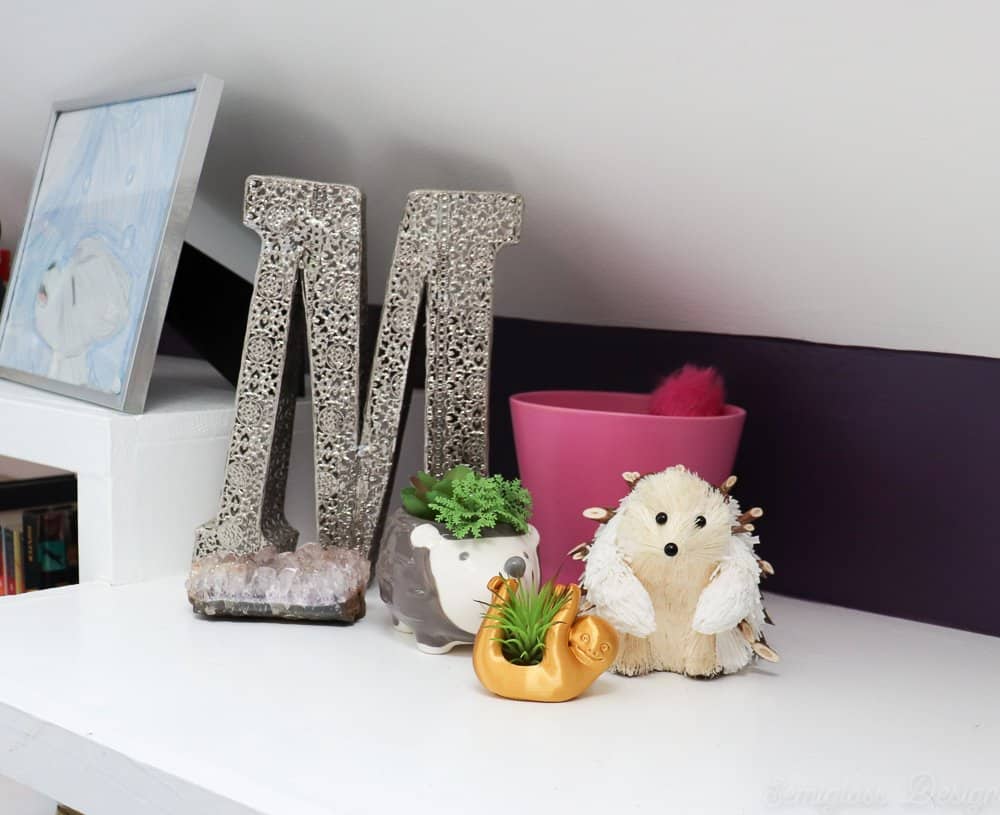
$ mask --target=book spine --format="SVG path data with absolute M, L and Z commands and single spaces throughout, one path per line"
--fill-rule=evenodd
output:
M 41 573 L 41 581 L 40 588 L 49 588 L 66 585 L 71 582 L 68 559 L 70 541 L 71 507 L 54 507 L 41 512 L 41 530 L 37 541 Z
M 14 530 L 14 561 L 15 583 L 15 594 L 22 594 L 25 590 L 25 579 L 22 538 L 22 530 Z
M 9 568 L 6 548 L 7 528 L 0 528 L 0 596 L 7 595 L 7 573 Z
M 70 523 L 69 534 L 70 536 L 67 548 L 68 575 L 70 584 L 79 584 L 79 552 L 78 529 L 78 512 L 75 506 L 70 510 Z
M 15 541 L 14 530 L 7 528 L 3 528 L 3 537 L 4 555 L 3 559 L 4 567 L 5 592 L 8 596 L 16 594 L 16 586 L 15 567 L 14 562 L 15 558 L 14 551 Z
M 23 540 L 22 544 L 23 550 L 25 591 L 31 591 L 41 588 L 41 570 L 40 555 L 38 547 L 40 532 L 40 524 L 41 520 L 40 513 L 36 511 L 26 511 L 23 516 L 23 525 L 22 530 Z

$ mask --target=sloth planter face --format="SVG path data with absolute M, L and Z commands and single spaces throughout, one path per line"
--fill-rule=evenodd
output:
M 537 550 L 539 539 L 537 530 L 530 526 L 525 534 L 517 534 L 507 526 L 484 532 L 482 537 L 456 539 L 440 524 L 415 517 L 399 509 L 388 520 L 376 570 L 381 598 L 389 606 L 396 629 L 415 636 L 417 647 L 427 653 L 445 653 L 457 644 L 472 644 L 491 598 L 487 585 L 491 578 L 501 574 L 534 583 L 538 581 L 540 572 Z

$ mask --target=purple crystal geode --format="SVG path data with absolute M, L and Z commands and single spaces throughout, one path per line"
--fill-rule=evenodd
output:
M 370 573 L 370 561 L 357 553 L 340 547 L 324 547 L 317 543 L 306 543 L 295 550 L 280 552 L 271 545 L 252 555 L 209 554 L 194 561 L 186 585 L 189 599 L 196 612 L 211 616 L 281 617 L 291 619 L 354 622 L 365 615 L 365 593 Z

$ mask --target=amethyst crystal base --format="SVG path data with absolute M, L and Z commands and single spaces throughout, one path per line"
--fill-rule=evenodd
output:
M 290 619 L 353 622 L 365 615 L 365 593 L 370 573 L 370 561 L 354 551 L 337 547 L 323 547 L 316 543 L 306 543 L 294 551 L 280 552 L 273 547 L 266 547 L 253 555 L 209 554 L 195 560 L 187 582 L 188 597 L 195 611 L 210 616 L 280 617 Z

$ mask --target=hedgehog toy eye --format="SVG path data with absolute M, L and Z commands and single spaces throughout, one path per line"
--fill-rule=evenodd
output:
M 655 520 L 657 524 L 661 525 L 665 525 L 668 521 L 668 517 L 667 513 L 661 511 L 655 516 Z
M 706 526 L 707 522 L 706 518 L 702 515 L 700 515 L 695 518 L 695 526 L 699 528 L 703 528 Z

